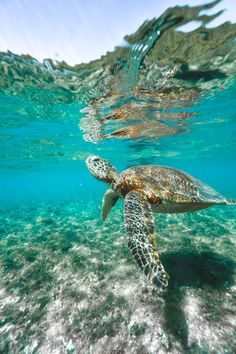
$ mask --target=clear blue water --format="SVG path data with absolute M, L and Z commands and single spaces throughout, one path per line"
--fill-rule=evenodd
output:
M 92 177 L 86 168 L 85 159 L 92 153 L 108 159 L 120 171 L 131 166 L 142 164 L 163 164 L 184 170 L 205 182 L 227 197 L 236 199 L 236 153 L 235 136 L 236 130 L 235 27 L 211 30 L 210 51 L 206 54 L 197 41 L 191 48 L 199 47 L 198 55 L 182 48 L 189 40 L 189 34 L 182 34 L 184 39 L 178 53 L 167 52 L 164 63 L 158 51 L 171 31 L 175 31 L 175 20 L 170 24 L 162 14 L 162 20 L 145 29 L 146 37 L 132 37 L 117 58 L 103 66 L 101 71 L 95 66 L 75 70 L 53 68 L 49 62 L 43 65 L 32 59 L 1 53 L 0 139 L 0 353 L 152 353 L 163 352 L 183 353 L 233 353 L 235 346 L 235 239 L 236 233 L 235 206 L 217 206 L 199 212 L 179 215 L 156 215 L 155 222 L 160 257 L 170 276 L 169 288 L 163 292 L 151 288 L 136 265 L 126 245 L 123 221 L 123 202 L 119 202 L 105 223 L 100 221 L 101 201 L 106 186 Z M 227 42 L 218 43 L 219 33 L 223 36 L 227 33 Z M 147 47 L 131 49 L 136 40 Z M 162 32 L 150 40 L 150 33 L 157 30 Z M 180 56 L 181 49 L 185 56 L 187 71 Z M 157 58 L 155 70 L 151 69 L 153 57 Z M 201 38 L 204 31 L 196 32 L 196 38 Z M 178 9 L 173 9 L 172 15 L 178 17 Z M 117 65 L 123 57 L 125 63 Z M 103 74 L 107 67 L 109 75 Z

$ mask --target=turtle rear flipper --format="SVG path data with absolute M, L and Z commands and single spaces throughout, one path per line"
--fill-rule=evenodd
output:
M 226 199 L 226 204 L 229 205 L 236 205 L 236 200 L 230 199 Z
M 163 286 L 167 286 L 169 277 L 160 261 L 158 254 L 154 233 L 154 220 L 150 204 L 140 193 L 133 191 L 128 193 L 125 199 L 125 223 L 127 238 L 127 242 L 132 254 L 139 266 L 151 282 L 157 286 L 160 282 Z

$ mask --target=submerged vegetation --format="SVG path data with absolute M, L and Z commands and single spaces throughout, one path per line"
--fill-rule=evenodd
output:
M 221 350 L 222 346 L 233 349 L 233 340 L 234 306 L 234 238 L 236 227 L 232 210 L 220 208 L 216 214 L 214 208 L 196 214 L 176 216 L 159 216 L 156 222 L 160 234 L 159 241 L 163 262 L 171 277 L 170 285 L 164 293 L 151 289 L 137 268 L 126 246 L 122 221 L 121 208 L 117 208 L 104 226 L 96 227 L 96 218 L 100 217 L 95 206 L 88 209 L 81 219 L 81 203 L 72 202 L 63 205 L 50 205 L 20 206 L 13 211 L 1 210 L 1 219 L 2 231 L 0 244 L 1 254 L 1 308 L 0 312 L 1 350 L 7 352 L 23 351 L 28 347 L 38 351 L 51 351 L 54 347 L 61 352 L 72 352 L 80 350 L 96 350 L 100 347 L 112 350 L 116 347 L 122 351 L 132 347 L 148 353 L 153 345 L 160 350 L 193 350 L 196 346 L 210 352 L 211 344 L 205 336 L 205 330 L 212 331 L 217 334 L 214 340 L 214 348 Z M 50 224 L 41 216 L 50 208 Z M 205 220 L 203 229 L 197 227 Z M 225 226 L 223 233 L 221 226 L 223 222 Z

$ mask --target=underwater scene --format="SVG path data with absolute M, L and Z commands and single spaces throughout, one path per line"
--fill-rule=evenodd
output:
M 41 63 L 28 55 L 19 55 L 9 52 L 0 53 L 0 353 L 128 353 L 150 354 L 161 353 L 234 353 L 236 346 L 236 278 L 235 274 L 236 208 L 233 202 L 236 197 L 236 24 L 226 22 L 213 29 L 206 26 L 221 14 L 212 10 L 219 0 L 206 5 L 174 7 L 143 23 L 135 33 L 125 36 L 122 44 L 99 59 L 86 64 L 70 65 L 48 59 Z M 147 165 L 164 165 L 180 170 L 197 178 L 231 201 L 193 212 L 154 214 L 155 238 L 161 262 L 169 276 L 168 286 L 153 285 L 141 270 L 131 252 L 127 238 L 131 228 L 126 214 L 133 212 L 120 197 L 104 222 L 101 217 L 103 196 L 109 185 L 93 177 L 85 162 L 92 154 L 108 161 L 120 173 L 131 167 Z M 180 29 L 193 21 L 199 21 L 199 27 L 188 32 Z M 138 233 L 142 217 L 138 215 L 136 227 Z

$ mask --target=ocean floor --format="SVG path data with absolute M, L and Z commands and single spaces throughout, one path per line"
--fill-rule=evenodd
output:
M 0 214 L 0 353 L 114 353 L 233 353 L 236 347 L 235 266 L 235 252 L 236 234 L 235 207 L 215 207 L 198 213 L 174 215 L 155 215 L 156 231 L 161 259 L 170 277 L 169 287 L 163 291 L 151 288 L 134 261 L 126 245 L 122 202 L 112 211 L 107 221 L 103 225 L 100 219 L 100 204 L 92 200 L 86 202 L 76 201 L 43 203 L 35 205 L 18 205 L 1 208 Z

